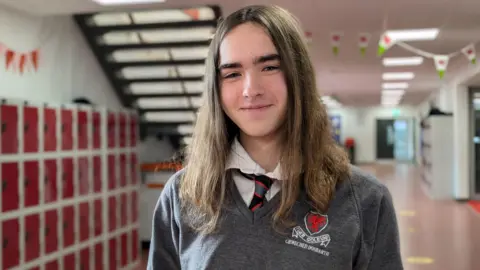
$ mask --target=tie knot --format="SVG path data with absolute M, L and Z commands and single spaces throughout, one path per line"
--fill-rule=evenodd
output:
M 265 175 L 261 175 L 249 174 L 244 173 L 239 170 L 240 174 L 241 174 L 248 179 L 255 181 L 255 192 L 263 197 L 268 190 L 269 190 L 272 185 L 274 181 L 274 179 L 269 177 Z

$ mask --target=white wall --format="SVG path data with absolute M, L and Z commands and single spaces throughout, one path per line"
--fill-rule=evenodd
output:
M 341 115 L 341 142 L 343 143 L 347 137 L 351 137 L 355 139 L 356 143 L 356 150 L 355 157 L 357 162 L 362 163 L 366 163 L 375 162 L 376 158 L 376 119 L 392 119 L 396 118 L 407 119 L 414 119 L 418 114 L 417 108 L 411 107 L 397 107 L 396 109 L 400 111 L 400 115 L 397 117 L 393 117 L 393 108 L 383 107 L 357 108 L 359 107 L 341 107 L 343 108 L 329 109 L 329 115 Z M 417 129 L 419 123 L 415 123 Z
M 38 17 L 0 6 L 0 43 L 16 51 L 23 52 L 28 52 L 39 47 L 39 70 L 34 72 L 31 62 L 27 62 L 27 72 L 20 76 L 18 69 L 19 56 L 14 60 L 17 66 L 13 69 L 6 70 L 5 59 L 5 49 L 0 55 L 0 98 L 16 98 L 33 101 L 57 103 L 68 103 L 74 98 L 80 96 L 88 97 L 94 103 L 111 108 L 119 108 L 121 104 L 114 92 L 76 25 L 70 16 L 52 17 Z

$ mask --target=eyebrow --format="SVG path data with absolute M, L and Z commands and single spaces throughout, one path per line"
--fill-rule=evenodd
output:
M 255 58 L 254 63 L 255 65 L 267 62 L 269 61 L 280 60 L 280 56 L 278 54 L 274 53 L 273 54 L 269 54 Z M 237 62 L 232 62 L 234 63 L 225 63 L 219 66 L 218 70 L 229 69 L 234 68 L 238 68 L 242 67 L 241 63 Z

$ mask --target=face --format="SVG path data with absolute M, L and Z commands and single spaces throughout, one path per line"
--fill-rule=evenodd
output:
M 236 27 L 226 35 L 220 46 L 219 53 L 219 80 L 221 101 L 223 109 L 228 116 L 240 129 L 243 135 L 254 137 L 262 137 L 275 135 L 284 121 L 287 104 L 287 88 L 284 75 L 281 69 L 279 55 L 272 41 L 263 28 L 251 23 L 246 23 Z

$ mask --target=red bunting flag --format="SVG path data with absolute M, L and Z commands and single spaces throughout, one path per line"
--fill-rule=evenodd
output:
M 10 67 L 15 57 L 15 52 L 9 49 L 8 48 L 5 54 L 6 58 L 6 69 L 7 71 Z
M 38 69 L 39 51 L 38 49 L 33 51 L 32 51 L 30 56 L 31 58 L 31 60 L 35 70 L 37 71 Z
M 28 55 L 24 54 L 21 54 L 19 62 L 19 70 L 21 75 L 23 75 L 25 68 L 27 58 L 25 57 Z

